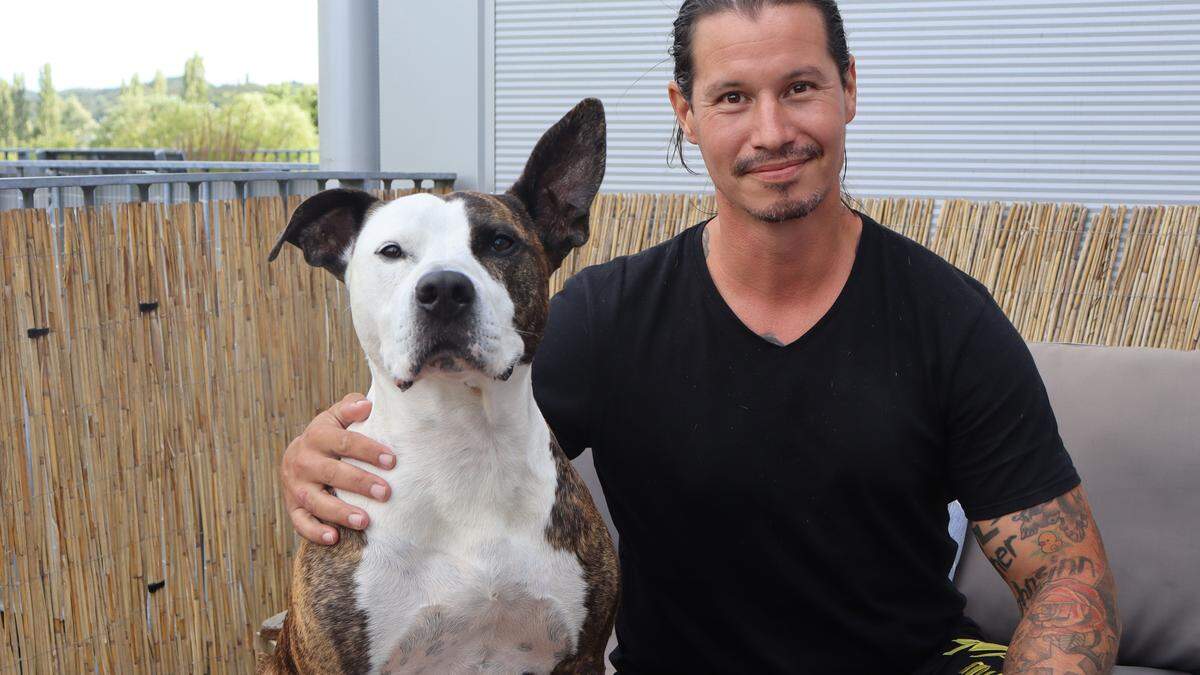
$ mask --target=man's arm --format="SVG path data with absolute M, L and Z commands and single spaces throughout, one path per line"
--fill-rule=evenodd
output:
M 989 521 L 974 521 L 972 529 L 981 548 L 1015 595 L 1022 617 L 1013 635 L 1005 662 L 1004 673 L 1058 674 L 1063 673 L 1107 673 L 1114 667 L 1121 630 L 1116 604 L 1116 589 L 1101 538 L 1082 487 L 1078 487 L 1043 504 Z

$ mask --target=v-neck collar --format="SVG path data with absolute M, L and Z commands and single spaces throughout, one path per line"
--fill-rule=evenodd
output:
M 779 344 L 769 341 L 748 327 L 734 311 L 719 291 L 708 268 L 703 249 L 703 232 L 713 218 L 703 221 L 694 231 L 690 248 L 705 289 L 711 300 L 717 304 L 720 312 L 744 334 L 776 350 L 789 350 L 796 349 L 806 343 L 829 323 L 847 301 L 847 297 L 862 275 L 865 244 L 866 239 L 873 235 L 872 220 L 860 212 L 853 211 L 861 219 L 862 225 L 850 273 L 834 302 L 816 323 L 796 339 L 786 344 Z

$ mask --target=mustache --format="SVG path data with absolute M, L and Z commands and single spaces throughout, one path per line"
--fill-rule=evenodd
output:
M 813 144 L 797 147 L 789 146 L 778 152 L 761 152 L 754 155 L 736 160 L 733 166 L 733 171 L 736 176 L 743 176 L 763 166 L 783 162 L 803 162 L 818 158 L 824 154 L 820 147 Z

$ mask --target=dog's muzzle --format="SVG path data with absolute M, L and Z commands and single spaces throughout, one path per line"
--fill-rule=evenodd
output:
M 477 292 L 472 282 L 466 275 L 459 272 L 442 270 L 425 274 L 418 281 L 415 288 L 415 299 L 418 309 L 419 345 L 414 356 L 415 368 L 411 380 L 399 380 L 396 384 L 402 390 L 408 389 L 422 371 L 430 369 L 451 373 L 473 370 L 485 372 L 487 368 L 475 345 L 477 328 L 474 309 L 477 302 Z M 505 380 L 511 373 L 511 369 L 495 379 Z
M 448 271 L 429 272 L 419 279 L 415 291 L 417 304 L 429 319 L 441 322 L 451 322 L 461 317 L 474 305 L 476 298 L 475 288 L 470 279 L 460 272 Z

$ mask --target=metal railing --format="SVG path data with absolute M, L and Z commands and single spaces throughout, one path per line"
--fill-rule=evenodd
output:
M 210 161 L 105 160 L 0 160 L 0 176 L 12 176 L 19 177 L 61 175 L 118 174 L 133 172 L 176 173 L 195 171 L 254 171 L 258 170 L 279 171 L 319 170 L 319 164 L 312 163 Z
M 274 148 L 272 149 L 246 150 L 240 154 L 263 161 L 304 162 L 316 162 L 319 158 L 319 149 L 314 148 L 304 149 Z
M 42 148 L 20 147 L 0 147 L 0 160 L 20 159 L 35 160 L 72 159 L 119 160 L 123 159 L 132 160 L 185 160 L 186 156 L 182 150 L 167 148 Z
M 285 198 L 293 194 L 305 194 L 326 188 L 331 180 L 346 187 L 396 189 L 410 186 L 419 189 L 450 190 L 456 179 L 455 173 L 422 172 L 291 171 L 244 171 L 234 172 L 89 175 L 0 178 L 0 210 L 15 208 L 45 208 L 60 214 L 62 208 L 128 201 L 196 202 L 230 198 L 243 199 L 255 196 L 280 196 Z M 99 191 L 114 188 L 118 191 L 103 200 Z M 17 200 L 3 199 L 16 194 Z

